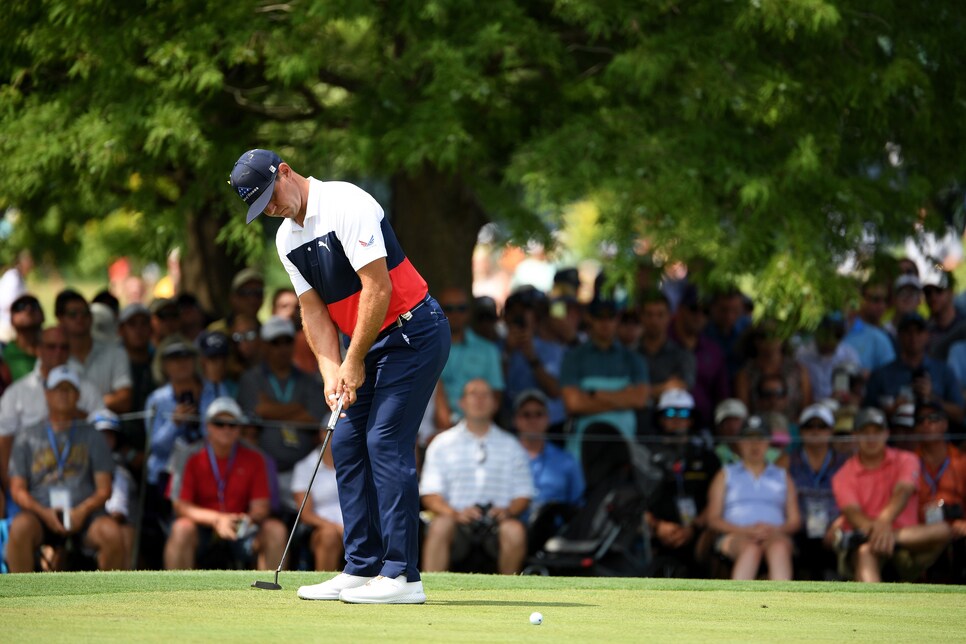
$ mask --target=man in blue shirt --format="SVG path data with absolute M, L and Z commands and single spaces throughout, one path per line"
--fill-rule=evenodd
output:
M 843 341 L 854 348 L 858 354 L 862 368 L 867 373 L 895 359 L 895 351 L 888 335 L 880 326 L 881 319 L 886 309 L 888 300 L 888 290 L 886 285 L 880 282 L 870 280 L 863 285 L 861 291 L 862 300 L 857 315 Z

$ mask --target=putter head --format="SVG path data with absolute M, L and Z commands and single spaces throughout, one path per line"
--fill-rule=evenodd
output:
M 282 588 L 279 584 L 271 582 L 256 580 L 250 587 L 261 589 L 270 590 L 281 590 Z

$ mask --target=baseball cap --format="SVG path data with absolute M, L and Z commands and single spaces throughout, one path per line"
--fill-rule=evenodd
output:
M 198 351 L 194 346 L 184 341 L 179 340 L 175 340 L 166 345 L 161 352 L 161 358 L 185 357 L 197 355 Z
M 29 293 L 24 293 L 16 298 L 11 304 L 10 307 L 11 312 L 17 312 L 26 305 L 35 307 L 38 310 L 42 312 L 43 310 L 38 299 L 33 295 Z
M 715 424 L 718 425 L 726 419 L 734 417 L 740 418 L 743 420 L 748 417 L 748 408 L 741 399 L 731 398 L 722 401 L 716 407 L 714 415 Z
M 246 218 L 246 224 L 251 222 L 264 211 L 273 194 L 278 168 L 281 163 L 280 157 L 272 151 L 261 149 L 252 149 L 242 154 L 236 162 L 231 172 L 229 183 L 235 189 L 239 196 L 249 207 Z
M 150 304 L 148 308 L 151 315 L 158 315 L 163 310 L 167 308 L 172 308 L 177 309 L 177 305 L 175 301 L 171 299 L 161 297 L 163 298 L 155 298 Z
M 668 389 L 663 392 L 658 403 L 658 410 L 662 410 L 671 408 L 682 409 L 693 409 L 695 405 L 693 395 L 682 389 Z
M 203 356 L 207 358 L 226 356 L 229 354 L 229 342 L 228 338 L 225 334 L 218 331 L 210 331 L 206 330 L 201 333 L 196 340 L 196 345 Z
M 820 420 L 831 429 L 835 424 L 835 419 L 832 410 L 824 404 L 816 403 L 805 408 L 802 412 L 799 418 L 799 426 L 802 427 L 812 420 L 816 419 Z
M 227 414 L 244 423 L 249 421 L 238 404 L 233 398 L 226 396 L 215 398 L 209 405 L 205 413 L 205 421 L 208 422 L 220 414 Z
M 914 427 L 917 407 L 909 402 L 898 406 L 891 418 L 892 424 L 894 426 L 908 428 Z
M 233 278 L 231 284 L 232 291 L 236 291 L 242 287 L 245 284 L 252 281 L 257 281 L 263 284 L 265 283 L 264 277 L 261 272 L 254 268 L 248 268 L 241 269 Z
M 121 427 L 119 417 L 113 412 L 108 409 L 99 409 L 90 413 L 87 420 L 96 430 L 103 431 L 120 431 Z
M 125 306 L 120 312 L 118 319 L 119 323 L 123 324 L 138 315 L 143 315 L 150 318 L 151 312 L 143 303 L 132 303 Z
M 534 400 L 540 403 L 546 408 L 548 404 L 548 398 L 541 390 L 534 388 L 529 388 L 519 393 L 515 398 L 513 404 L 513 409 L 514 413 L 527 402 Z
M 748 417 L 743 424 L 739 432 L 739 437 L 750 438 L 770 438 L 771 432 L 761 417 L 754 415 Z
M 902 331 L 914 325 L 919 326 L 920 330 L 927 328 L 926 320 L 917 312 L 914 311 L 904 314 L 898 322 L 897 327 L 897 331 Z
M 61 365 L 51 369 L 46 380 L 46 389 L 53 389 L 63 382 L 67 382 L 71 384 L 79 391 L 80 387 L 80 380 L 78 374 L 66 365 Z
M 893 291 L 898 291 L 903 288 L 908 287 L 912 287 L 918 290 L 922 290 L 922 285 L 918 277 L 914 275 L 902 274 L 895 281 L 893 287 Z
M 591 317 L 596 318 L 612 318 L 616 317 L 617 311 L 617 304 L 612 300 L 594 298 L 588 306 L 588 312 Z
M 870 425 L 875 425 L 884 428 L 888 427 L 884 412 L 877 408 L 873 407 L 867 407 L 859 410 L 854 419 L 853 426 L 853 432 Z
M 916 404 L 912 413 L 913 418 L 918 418 L 923 413 L 928 411 L 941 414 L 946 417 L 946 411 L 942 404 L 939 400 L 923 400 Z
M 294 323 L 290 319 L 277 316 L 271 316 L 261 328 L 260 334 L 262 341 L 270 342 L 279 337 L 294 337 L 295 333 Z
M 954 284 L 954 280 L 951 274 L 945 271 L 936 271 L 930 273 L 927 277 L 922 280 L 922 288 L 931 287 L 935 287 L 944 290 L 951 288 Z

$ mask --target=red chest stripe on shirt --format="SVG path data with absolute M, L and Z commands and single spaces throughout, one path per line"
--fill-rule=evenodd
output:
M 392 285 L 392 292 L 389 307 L 380 329 L 384 329 L 396 320 L 398 316 L 410 310 L 421 302 L 426 296 L 428 289 L 426 282 L 407 258 L 403 258 L 401 262 L 389 271 L 390 278 Z M 327 303 L 329 315 L 343 333 L 350 336 L 355 328 L 357 320 L 360 293 L 356 292 L 340 301 Z

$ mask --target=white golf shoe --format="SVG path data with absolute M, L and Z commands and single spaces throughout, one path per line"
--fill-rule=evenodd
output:
M 382 576 L 378 576 L 372 579 L 366 584 L 343 590 L 339 597 L 341 601 L 348 603 L 369 604 L 420 604 L 425 603 L 426 599 L 421 581 L 409 582 L 404 574 L 394 579 Z
M 363 586 L 373 578 L 369 577 L 352 575 L 344 573 L 341 573 L 333 578 L 321 583 L 312 585 L 302 586 L 298 589 L 297 595 L 300 599 L 311 600 L 336 600 L 340 599 L 340 593 L 344 590 Z

